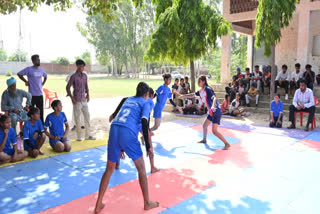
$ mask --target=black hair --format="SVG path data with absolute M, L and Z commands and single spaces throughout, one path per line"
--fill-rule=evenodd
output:
M 187 76 L 185 76 L 185 80 L 189 80 L 189 77 Z
M 238 93 L 237 91 L 236 96 L 241 96 L 239 92 Z
M 38 58 L 39 58 L 39 55 L 37 54 L 33 55 L 31 57 L 32 62 Z
M 0 123 L 2 123 L 6 121 L 6 120 L 10 118 L 10 116 L 5 114 L 3 114 L 0 118 Z
M 179 79 L 179 78 L 175 78 L 175 82 L 180 80 Z
M 29 116 L 27 117 L 30 117 L 36 113 L 39 113 L 40 111 L 40 109 L 36 107 L 31 106 L 29 109 L 29 111 L 27 115 Z
M 250 85 L 254 87 L 257 88 L 257 84 L 255 82 Z
M 180 78 L 180 81 L 184 81 L 184 78 Z
M 229 94 L 225 94 L 225 99 L 227 100 L 229 96 L 230 98 L 230 95 Z
M 309 64 L 308 63 L 305 67 L 306 69 L 309 68 L 311 69 L 313 67 Z
M 279 97 L 280 100 L 280 94 L 279 94 L 274 95 Z
M 148 94 L 149 88 L 148 84 L 144 83 L 146 82 L 140 82 L 137 87 L 136 90 L 136 97 L 143 97 L 147 92 Z
M 149 91 L 149 96 L 154 95 L 154 91 L 150 86 Z
M 84 65 L 85 66 L 86 65 L 84 61 L 82 59 L 78 59 L 77 61 L 76 59 L 76 65 L 79 66 L 80 65 Z
M 163 74 L 163 79 L 165 80 L 171 78 L 171 74 L 167 73 L 165 74 Z
M 255 65 L 255 68 L 259 68 L 259 65 Z
M 303 83 L 306 85 L 307 85 L 307 82 L 304 78 L 300 80 L 300 84 Z
M 244 70 L 249 71 L 250 71 L 250 68 L 248 67 Z
M 296 67 L 301 68 L 301 67 L 300 63 L 296 63 L 295 66 Z
M 288 69 L 287 65 L 285 64 L 281 66 L 283 67 L 281 68 L 285 68 Z
M 59 100 L 54 100 L 51 104 L 52 109 L 55 110 L 55 106 L 56 108 L 59 104 L 60 103 L 62 102 Z

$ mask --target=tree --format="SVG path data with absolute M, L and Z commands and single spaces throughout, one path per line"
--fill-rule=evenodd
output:
M 84 60 L 87 65 L 91 65 L 92 64 L 91 57 L 91 53 L 87 50 L 80 56 L 75 57 L 75 61 L 79 59 L 80 59 Z
M 232 34 L 232 40 L 231 44 L 232 48 L 231 65 L 231 71 L 236 71 L 236 68 L 239 67 L 243 70 L 247 65 L 247 36 L 243 35 L 235 34 L 236 33 Z
M 224 19 L 222 15 L 213 8 L 203 2 L 203 0 L 154 0 L 154 4 L 156 5 L 156 15 L 155 19 L 158 26 L 152 36 L 149 48 L 145 58 L 150 61 L 167 61 L 176 64 L 185 64 L 190 63 L 192 91 L 195 91 L 195 78 L 194 61 L 205 55 L 209 49 L 216 48 L 216 42 L 218 38 L 229 33 L 232 29 L 231 24 Z
M 0 61 L 6 61 L 8 57 L 7 58 L 7 54 L 5 50 L 0 48 Z
M 25 52 L 21 50 L 16 50 L 15 53 L 14 53 L 9 57 L 9 61 L 24 62 L 28 61 L 27 60 L 27 52 Z
M 59 64 L 65 66 L 69 66 L 70 65 L 70 61 L 65 57 L 59 57 L 55 60 L 52 60 L 51 63 L 54 63 Z
M 272 65 L 270 93 L 270 100 L 273 99 L 274 83 L 276 71 L 275 68 L 275 45 L 280 41 L 281 37 L 281 29 L 288 26 L 296 8 L 295 4 L 299 1 L 297 0 L 260 0 L 259 3 L 258 10 L 256 18 L 256 28 L 255 32 L 256 36 L 255 47 L 260 48 L 263 43 L 265 47 L 264 51 L 264 55 L 268 56 L 272 55 Z

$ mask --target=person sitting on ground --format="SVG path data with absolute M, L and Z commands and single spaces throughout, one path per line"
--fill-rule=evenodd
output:
M 191 93 L 191 89 L 188 76 L 185 76 L 185 83 L 186 89 L 186 93 Z
M 256 87 L 258 91 L 260 90 L 261 86 L 262 79 L 263 75 L 261 71 L 259 71 L 259 66 L 257 65 L 255 66 L 255 70 L 252 74 L 251 80 L 250 82 L 250 86 L 254 83 L 258 86 Z
M 30 105 L 31 107 L 31 101 L 32 97 L 31 94 L 23 90 L 19 89 L 16 88 L 16 80 L 13 76 L 11 78 L 7 80 L 7 84 L 8 88 L 3 92 L 1 102 L 1 110 L 4 111 L 8 111 L 12 123 L 11 126 L 15 131 L 16 133 L 16 125 L 18 121 L 22 122 L 26 122 L 28 120 L 27 111 L 29 107 Z M 23 102 L 23 98 L 27 98 L 25 107 L 22 106 Z
M 243 81 L 244 76 L 241 72 L 241 70 L 239 66 L 236 70 L 236 75 L 235 75 L 237 79 L 236 82 L 237 80 L 238 84 Z
M 270 108 L 270 122 L 269 126 L 271 127 L 282 128 L 283 114 L 283 103 L 280 99 L 280 94 L 276 94 L 278 95 L 275 95 L 274 99 L 271 103 Z
M 248 91 L 246 95 L 245 94 L 246 102 L 247 107 L 250 107 L 250 101 L 248 100 L 256 100 L 256 107 L 258 107 L 259 98 L 259 94 L 257 89 L 256 88 L 256 84 L 252 84 L 250 89 Z
M 254 74 L 250 73 L 250 68 L 247 67 L 245 70 L 244 80 L 244 84 L 247 89 L 249 89 L 250 85 L 251 79 L 253 75 Z
M 290 73 L 288 72 L 287 71 L 288 68 L 286 64 L 282 65 L 282 72 L 279 72 L 275 80 L 275 84 L 274 93 L 277 94 L 277 88 L 278 86 L 285 89 L 285 94 L 286 92 L 285 99 L 286 100 L 288 100 L 289 83 L 290 79 Z
M 68 123 L 67 119 L 64 112 L 62 112 L 62 104 L 60 100 L 54 100 L 51 105 L 51 106 L 54 111 L 53 113 L 49 114 L 46 118 L 44 126 L 46 135 L 49 137 L 49 141 L 50 145 L 54 151 L 59 153 L 62 152 L 70 152 L 71 150 L 71 144 L 68 139 L 69 126 Z M 49 131 L 48 133 L 48 129 L 49 127 Z M 64 128 L 65 125 L 65 130 Z
M 269 87 L 270 89 L 271 76 L 271 72 L 269 72 L 267 67 L 265 65 L 263 68 L 263 77 L 262 79 L 264 87 Z
M 240 97 L 241 97 L 239 93 L 236 94 L 236 99 L 234 99 L 230 105 L 230 115 L 236 117 L 240 115 L 245 115 L 246 112 L 244 108 L 240 107 Z
M 240 105 L 244 105 L 245 101 L 245 97 L 246 93 L 247 92 L 245 87 L 243 83 L 244 82 L 240 82 L 239 88 L 238 91 L 240 95 Z
M 289 106 L 289 120 L 292 124 L 287 128 L 290 129 L 295 129 L 294 113 L 303 111 L 304 112 L 308 112 L 309 114 L 308 120 L 307 124 L 305 128 L 305 131 L 309 131 L 309 126 L 313 121 L 314 116 L 315 112 L 315 104 L 313 91 L 311 89 L 307 88 L 307 84 L 306 80 L 302 79 L 300 82 L 300 89 L 296 90 L 293 100 L 293 104 Z
M 292 78 L 290 82 L 290 87 L 291 91 L 294 91 L 294 93 L 296 89 L 300 88 L 300 81 L 303 77 L 303 72 L 300 71 L 301 65 L 298 63 L 296 63 L 295 66 L 295 71 L 293 71 L 291 76 Z
M 0 118 L 0 165 L 5 163 L 22 161 L 24 159 L 29 155 L 26 151 L 19 151 L 16 144 L 16 134 L 13 128 L 10 127 L 11 123 L 11 119 L 10 116 L 6 115 L 2 115 Z
M 183 77 L 182 79 L 181 77 L 180 82 L 178 89 L 179 94 L 186 94 L 186 86 L 184 81 L 185 81 Z
M 174 84 L 172 86 L 172 90 L 173 98 L 174 102 L 176 102 L 176 98 L 181 95 L 180 94 L 178 91 L 179 87 L 179 80 L 180 79 L 176 78 Z
M 30 109 L 27 115 L 31 118 L 25 124 L 23 129 L 24 149 L 24 150 L 28 152 L 29 156 L 35 158 L 39 155 L 43 155 L 43 154 L 40 150 L 42 146 L 45 141 L 45 136 L 44 129 L 42 123 L 40 119 L 40 109 L 39 109 L 35 107 L 30 107 Z
M 225 95 L 225 99 L 222 103 L 221 106 L 222 114 L 224 115 L 228 115 L 229 113 L 229 109 L 230 101 L 229 103 L 230 97 L 230 95 L 228 94 Z
M 230 98 L 229 102 L 230 102 L 234 99 L 236 94 L 238 90 L 239 85 L 238 84 L 236 75 L 234 76 L 233 77 L 232 83 L 228 83 L 230 84 L 226 87 L 225 88 L 226 93 L 229 94 Z
M 309 64 L 308 63 L 305 67 L 306 71 L 304 72 L 303 77 L 306 81 L 307 87 L 311 89 L 312 91 L 313 89 L 313 87 L 315 79 L 315 72 L 311 70 L 312 66 Z

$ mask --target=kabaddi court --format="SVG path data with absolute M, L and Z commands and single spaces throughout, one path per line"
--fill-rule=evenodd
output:
M 266 213 L 287 214 L 314 214 L 319 213 L 320 207 L 319 201 L 320 185 L 320 129 L 308 132 L 301 130 L 273 129 L 267 127 L 244 124 L 238 121 L 222 121 L 219 129 L 232 146 L 228 151 L 221 150 L 224 144 L 209 132 L 207 145 L 195 143 L 202 138 L 202 125 L 178 120 L 162 123 L 153 138 L 156 166 L 162 169 L 159 173 L 152 174 L 148 173 L 150 199 L 160 201 L 160 207 L 149 211 L 143 211 L 143 200 L 137 177 L 137 173 L 133 163 L 128 157 L 121 161 L 120 169 L 114 172 L 104 199 L 106 206 L 101 213 L 121 214 L 126 213 L 189 213 L 202 214 L 206 213 L 225 214 L 262 214 Z M 107 136 L 106 139 L 88 142 L 72 142 L 72 153 L 53 154 L 47 143 L 44 150 L 45 154 L 41 159 L 32 160 L 28 158 L 24 162 L 0 167 L 0 213 L 39 213 L 43 214 L 70 213 L 93 213 L 101 177 L 105 169 L 107 157 Z M 149 159 L 144 155 L 147 171 L 150 172 Z

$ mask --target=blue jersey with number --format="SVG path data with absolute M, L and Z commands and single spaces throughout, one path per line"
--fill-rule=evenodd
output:
M 157 110 L 162 111 L 166 103 L 167 99 L 169 99 L 173 96 L 172 95 L 171 91 L 169 87 L 165 86 L 165 84 L 163 84 L 156 90 L 157 98 L 156 104 L 154 108 L 155 108 L 155 112 Z
M 113 124 L 126 127 L 133 131 L 134 133 L 138 135 L 139 129 L 139 124 L 141 123 L 141 119 L 144 118 L 148 120 L 150 112 L 150 104 L 144 98 L 140 97 L 129 97 L 123 104 L 120 110 L 115 119 L 114 119 L 112 124 Z
M 195 93 L 196 96 L 200 96 L 201 99 L 203 103 L 206 103 L 207 108 L 210 109 L 211 109 L 211 108 L 213 104 L 213 100 L 215 96 L 215 94 L 213 90 L 208 86 L 203 87 L 205 88 L 199 90 L 199 91 Z M 220 108 L 219 105 L 218 99 L 216 102 L 215 108 Z

